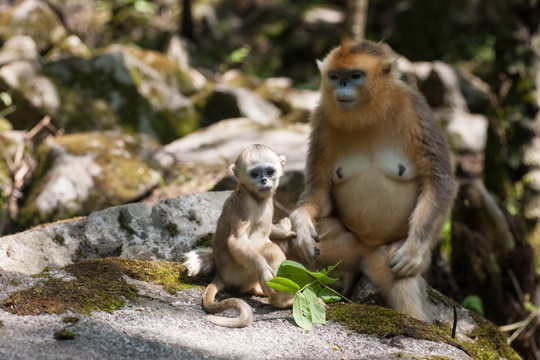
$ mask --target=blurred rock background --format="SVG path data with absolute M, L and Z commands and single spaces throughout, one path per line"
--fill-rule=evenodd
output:
M 45 223 L 82 216 L 117 205 L 140 202 L 154 205 L 165 199 L 193 193 L 235 188 L 228 175 L 228 165 L 242 148 L 254 142 L 266 143 L 287 156 L 286 174 L 277 198 L 277 218 L 288 214 L 302 190 L 303 172 L 309 129 L 309 113 L 317 105 L 319 77 L 315 63 L 345 36 L 352 1 L 150 0 L 0 0 L 0 190 L 0 234 L 7 235 Z M 397 1 L 371 0 L 366 11 L 365 37 L 377 41 L 383 39 L 403 56 L 398 63 L 405 81 L 422 90 L 450 141 L 461 190 L 429 273 L 430 284 L 459 302 L 471 300 L 490 319 L 501 325 L 529 319 L 514 346 L 527 358 L 540 358 L 539 328 L 540 220 L 540 28 L 540 9 L 534 0 L 492 2 L 487 0 Z

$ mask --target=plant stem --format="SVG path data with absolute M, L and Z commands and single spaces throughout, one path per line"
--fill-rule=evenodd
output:
M 343 299 L 350 303 L 353 303 L 353 301 L 349 299 L 335 290 L 328 286 L 324 284 L 320 284 L 325 287 L 334 293 L 339 296 Z

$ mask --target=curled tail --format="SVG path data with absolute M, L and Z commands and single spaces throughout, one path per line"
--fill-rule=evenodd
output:
M 244 327 L 250 325 L 253 319 L 253 310 L 245 301 L 235 298 L 231 298 L 216 302 L 215 297 L 218 292 L 224 290 L 225 286 L 221 279 L 216 277 L 214 280 L 206 289 L 203 296 L 203 307 L 211 314 L 219 313 L 229 309 L 237 309 L 239 312 L 239 316 L 235 318 L 231 318 L 212 315 L 207 315 L 207 320 L 216 325 L 227 327 Z

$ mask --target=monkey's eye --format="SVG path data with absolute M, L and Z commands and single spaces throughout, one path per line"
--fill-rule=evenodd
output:
M 337 74 L 332 73 L 330 74 L 329 75 L 329 79 L 333 81 L 337 81 L 339 78 Z
M 259 177 L 259 173 L 255 171 L 254 171 L 250 172 L 250 174 L 251 178 L 255 179 Z
M 363 71 L 358 71 L 353 73 L 352 72 L 351 77 L 353 80 L 357 80 L 363 78 L 365 76 L 365 72 Z
M 274 169 L 271 169 L 267 170 L 267 176 L 271 177 L 274 176 L 275 172 L 275 171 Z

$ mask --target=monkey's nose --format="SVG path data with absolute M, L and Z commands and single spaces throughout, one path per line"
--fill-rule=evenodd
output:
M 266 184 L 267 183 L 267 179 L 266 178 L 262 178 L 262 180 L 261 180 L 263 184 Z

